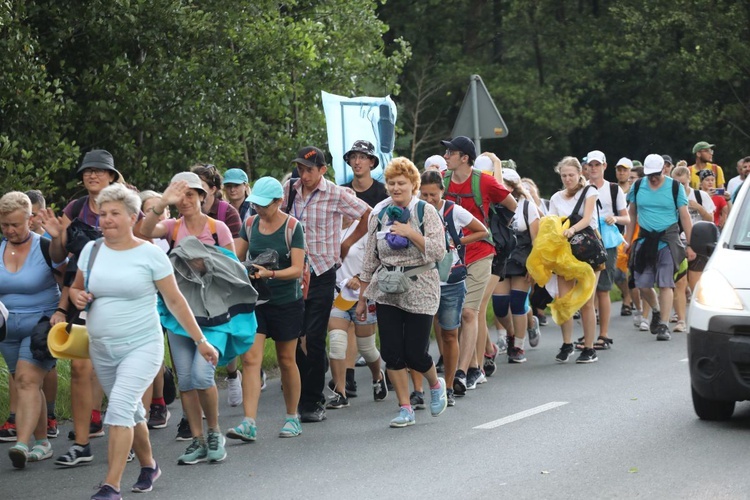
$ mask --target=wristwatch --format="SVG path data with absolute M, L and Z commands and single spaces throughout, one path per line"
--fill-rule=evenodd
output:
M 198 346 L 202 344 L 207 342 L 207 341 L 206 337 L 202 337 L 199 341 L 196 341 L 194 342 L 196 346 Z

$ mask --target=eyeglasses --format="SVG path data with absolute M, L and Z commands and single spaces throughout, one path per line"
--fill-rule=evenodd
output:
M 272 202 L 265 206 L 260 205 L 253 203 L 251 203 L 251 206 L 256 212 L 259 211 L 265 210 L 272 206 L 274 202 L 272 200 Z
M 447 149 L 446 150 L 444 155 L 449 157 L 453 155 L 454 154 L 459 154 L 460 156 L 461 152 L 460 151 Z
M 97 177 L 102 176 L 108 172 L 108 170 L 92 168 L 86 168 L 82 173 L 83 176 L 95 176 Z
M 712 149 L 703 149 L 698 152 L 708 152 L 706 153 L 713 154 L 714 152 L 714 150 Z

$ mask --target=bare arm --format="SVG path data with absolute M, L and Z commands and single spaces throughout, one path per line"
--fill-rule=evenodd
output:
M 636 209 L 635 203 L 631 203 L 628 209 L 629 217 L 629 222 L 626 228 L 625 239 L 626 245 L 630 245 L 635 231 L 635 227 L 637 222 Z
M 351 246 L 355 243 L 367 233 L 369 219 L 372 210 L 369 207 L 364 214 L 360 217 L 360 222 L 352 233 L 341 243 L 340 258 L 343 260 L 346 256 Z
M 487 238 L 489 234 L 487 228 L 477 218 L 473 218 L 471 222 L 465 227 L 470 230 L 471 234 L 465 236 L 460 239 L 461 244 L 465 246 L 471 243 Z

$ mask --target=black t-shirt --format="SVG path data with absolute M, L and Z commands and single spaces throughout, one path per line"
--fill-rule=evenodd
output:
M 371 208 L 374 207 L 389 196 L 383 183 L 373 179 L 373 184 L 366 190 L 362 192 L 357 192 L 355 189 L 356 196 L 367 203 Z M 344 185 L 342 186 L 354 189 L 351 182 Z

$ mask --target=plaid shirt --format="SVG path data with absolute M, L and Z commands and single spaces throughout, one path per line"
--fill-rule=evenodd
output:
M 318 276 L 340 263 L 340 238 L 342 227 L 342 217 L 346 216 L 356 220 L 361 218 L 370 207 L 364 202 L 348 191 L 325 179 L 321 179 L 320 185 L 305 199 L 302 192 L 302 181 L 297 179 L 292 187 L 297 193 L 289 213 L 301 222 L 304 229 L 308 255 L 312 271 Z M 286 210 L 290 191 L 289 180 L 284 187 L 284 197 L 281 207 Z

